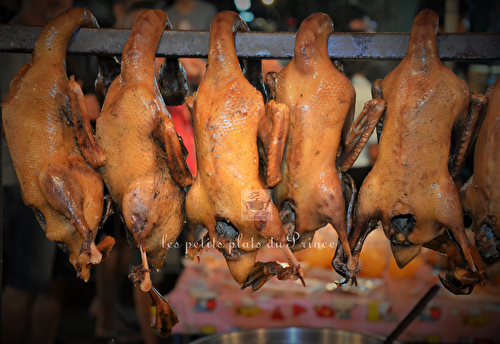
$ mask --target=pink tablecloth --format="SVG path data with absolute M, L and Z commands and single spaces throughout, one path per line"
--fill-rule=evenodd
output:
M 313 268 L 306 269 L 306 287 L 292 281 L 278 281 L 274 277 L 260 290 L 254 293 L 247 289 L 242 291 L 230 275 L 220 254 L 212 249 L 202 255 L 200 265 L 189 261 L 175 288 L 167 297 L 181 321 L 174 328 L 173 333 L 198 334 L 210 334 L 242 329 L 297 326 L 301 327 L 332 328 L 375 334 L 388 335 L 407 314 L 432 285 L 440 283 L 436 273 L 429 267 L 422 267 L 413 278 L 399 279 L 361 279 L 358 287 L 335 288 L 332 282 L 340 279 L 331 269 Z M 423 312 L 398 339 L 407 342 L 450 343 L 498 343 L 500 330 L 500 288 L 490 285 L 476 287 L 471 295 L 454 296 L 443 287 Z

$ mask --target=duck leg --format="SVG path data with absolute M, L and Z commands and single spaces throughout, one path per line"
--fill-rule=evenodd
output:
M 362 269 L 358 266 L 359 258 L 364 242 L 369 234 L 378 227 L 379 219 L 373 218 L 366 221 L 362 221 L 357 225 L 354 228 L 353 232 L 349 234 L 349 242 L 351 249 L 351 256 L 350 261 L 342 246 L 338 246 L 332 263 L 334 270 L 346 279 L 339 284 L 340 286 L 349 282 L 353 285 L 357 286 L 357 280 L 354 272 L 352 277 L 344 272 L 350 270 L 345 264 L 349 264 L 356 267 L 355 270 L 356 273 Z
M 172 177 L 179 186 L 184 187 L 193 184 L 193 177 L 185 160 L 185 152 L 187 152 L 182 141 L 176 131 L 172 120 L 167 113 L 158 112 L 156 116 L 156 127 L 153 135 L 163 146 L 167 155 L 167 164 Z
M 152 285 L 150 275 L 150 271 L 146 251 L 144 245 L 146 244 L 142 243 L 139 246 L 141 258 L 142 260 L 142 264 L 134 266 L 130 274 L 129 275 L 133 280 L 134 285 L 138 283 L 140 284 L 140 287 L 143 292 L 147 292 L 151 289 Z
M 162 296 L 153 285 L 149 291 L 149 294 L 156 309 L 156 319 L 155 323 L 152 327 L 153 331 L 157 332 L 161 338 L 165 338 L 171 334 L 172 329 L 179 321 L 177 316 L 166 299 Z
M 469 107 L 467 111 L 464 111 L 464 115 L 459 118 L 454 125 L 453 130 L 455 134 L 456 140 L 452 142 L 452 147 L 449 159 L 449 169 L 452 176 L 456 175 L 458 173 L 463 169 L 466 159 L 466 158 L 473 147 L 473 143 L 479 130 L 484 117 L 487 100 L 485 96 L 481 94 L 470 94 Z
M 144 243 L 141 243 L 140 248 L 140 252 L 142 260 L 142 264 L 134 267 L 129 277 L 132 277 L 134 285 L 139 283 L 140 287 L 143 292 L 148 292 L 152 299 L 153 306 L 156 308 L 156 320 L 154 325 L 152 325 L 152 329 L 156 332 L 163 338 L 170 335 L 173 326 L 179 322 L 177 315 L 172 309 L 167 301 L 152 284 L 150 276 L 150 271 L 148 267 L 148 262 L 145 248 L 144 247 Z
M 304 287 L 306 285 L 304 280 L 305 274 L 298 261 L 291 251 L 288 245 L 281 245 L 289 261 L 290 266 L 284 266 L 275 261 L 267 262 L 256 262 L 253 268 L 249 274 L 246 281 L 241 286 L 242 290 L 250 286 L 252 287 L 252 292 L 254 292 L 261 288 L 269 279 L 276 275 L 279 280 L 285 280 L 290 279 L 295 280 L 299 279 Z
M 277 103 L 272 99 L 267 105 L 267 116 L 263 116 L 263 118 L 259 124 L 259 136 L 263 143 L 266 153 L 266 182 L 267 186 L 272 188 L 278 184 L 282 179 L 281 170 L 282 160 L 289 131 L 289 123 L 290 123 L 288 106 L 281 103 Z
M 207 232 L 202 239 L 195 242 L 194 237 L 198 224 L 188 223 L 187 229 L 186 248 L 185 256 L 191 260 L 192 260 L 196 257 L 200 260 L 199 256 L 201 255 L 203 251 L 206 246 L 210 241 L 209 233 Z
M 92 168 L 97 168 L 103 166 L 106 162 L 106 157 L 98 145 L 89 120 L 87 109 L 83 93 L 78 83 L 74 80 L 74 76 L 71 76 L 68 82 L 68 94 L 72 111 L 66 114 L 73 125 L 77 139 L 78 144 L 83 156 Z
M 357 190 L 354 181 L 350 175 L 346 173 L 342 173 L 343 194 L 346 205 L 346 224 L 340 223 L 335 223 L 335 221 L 331 221 L 332 226 L 337 230 L 339 240 L 334 258 L 332 260 L 332 265 L 339 274 L 344 277 L 344 281 L 337 283 L 339 286 L 347 283 L 351 280 L 351 284 L 357 284 L 356 275 L 359 271 L 357 267 L 357 259 L 353 261 L 348 239 L 349 234 L 353 227 L 353 214 Z M 340 259 L 336 259 L 337 255 L 342 257 L 342 263 L 340 264 Z
M 348 170 L 356 160 L 368 141 L 381 117 L 385 110 L 386 106 L 385 100 L 378 98 L 366 102 L 362 111 L 354 123 L 355 124 L 350 123 L 352 119 L 347 121 L 344 130 L 349 132 L 344 133 L 343 145 L 343 149 L 338 159 L 339 169 L 344 172 Z
M 46 166 L 47 170 L 41 170 L 40 177 L 41 191 L 44 197 L 54 210 L 61 214 L 71 221 L 82 238 L 83 242 L 78 256 L 74 263 L 78 276 L 86 281 L 90 278 L 90 273 L 89 268 L 98 264 L 102 260 L 102 255 L 97 248 L 93 240 L 94 234 L 84 216 L 84 193 L 81 185 L 75 181 L 74 173 L 78 173 L 78 165 L 73 161 L 68 161 L 69 169 L 65 166 L 59 166 L 55 164 Z
M 477 270 L 475 266 L 470 266 L 470 262 L 466 258 L 462 250 L 450 231 L 446 230 L 445 233 L 423 246 L 425 247 L 434 250 L 450 259 L 454 263 L 455 267 L 453 272 L 447 271 L 444 279 L 441 275 L 439 277 L 443 285 L 454 294 L 470 294 L 473 290 L 475 284 L 476 284 L 485 280 L 481 273 Z

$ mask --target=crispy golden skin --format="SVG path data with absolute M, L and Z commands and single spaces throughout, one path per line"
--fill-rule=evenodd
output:
M 185 161 L 182 143 L 177 134 L 159 89 L 154 68 L 155 54 L 162 34 L 168 22 L 167 14 L 161 10 L 146 10 L 137 20 L 123 50 L 121 71 L 109 88 L 100 116 L 97 120 L 96 129 L 97 139 L 103 151 L 108 157 L 107 164 L 100 169 L 105 183 L 124 220 L 126 226 L 136 246 L 141 252 L 142 265 L 134 267 L 131 275 L 135 282 L 139 282 L 143 291 L 150 293 L 157 307 L 157 319 L 155 329 L 163 336 L 169 335 L 173 326 L 178 322 L 177 317 L 168 304 L 152 286 L 149 274 L 149 262 L 156 270 L 161 268 L 169 247 L 176 239 L 183 228 L 185 217 L 184 207 L 185 195 L 184 187 L 192 183 L 192 177 Z
M 457 189 L 450 175 L 461 170 L 476 124 L 485 103 L 484 96 L 472 96 L 470 104 L 467 85 L 440 61 L 437 50 L 437 36 L 438 16 L 430 10 L 423 10 L 414 20 L 407 54 L 398 66 L 381 81 L 374 83 L 374 95 L 388 101 L 383 121 L 377 160 L 374 167 L 361 186 L 355 212 L 355 228 L 349 239 L 353 258 L 357 261 L 364 239 L 380 220 L 386 235 L 391 242 L 392 251 L 401 269 L 416 256 L 425 245 L 444 253 L 453 249 L 458 251 L 450 255 L 461 257 L 454 260 L 456 267 L 454 274 L 447 274 L 447 279 L 442 281 L 453 293 L 468 293 L 482 278 L 473 262 L 464 228 L 462 209 Z M 439 237 L 439 242 L 433 241 Z
M 87 281 L 90 275 L 90 268 L 102 261 L 102 253 L 107 254 L 114 243 L 113 238 L 107 238 L 101 245 L 95 246 L 94 240 L 103 216 L 104 199 L 102 178 L 96 168 L 105 163 L 105 157 L 97 145 L 87 114 L 83 93 L 73 77 L 69 81 L 66 72 L 66 50 L 69 41 L 79 27 L 98 27 L 96 20 L 89 11 L 78 8 L 72 8 L 45 25 L 35 43 L 30 63 L 23 66 L 12 81 L 8 96 L 2 104 L 3 109 L 2 121 L 9 147 L 20 183 L 24 202 L 34 211 L 48 239 L 57 242 L 69 255 L 70 261 L 77 271 L 79 277 Z
M 498 250 L 500 249 L 500 175 L 498 171 L 500 163 L 500 78 L 487 90 L 488 105 L 485 116 L 478 135 L 474 155 L 474 167 L 473 174 L 461 190 L 461 196 L 464 210 L 472 219 L 471 228 L 475 234 L 475 244 L 481 257 L 485 276 L 489 281 L 500 275 L 500 263 Z
M 208 65 L 205 76 L 195 94 L 188 101 L 193 116 L 198 170 L 196 178 L 187 195 L 186 208 L 188 223 L 188 257 L 193 258 L 201 253 L 201 247 L 194 247 L 194 232 L 199 224 L 208 230 L 208 235 L 204 240 L 215 244 L 224 255 L 232 275 L 239 284 L 243 283 L 253 269 L 258 249 L 271 240 L 276 244 L 284 244 L 284 248 L 293 267 L 278 277 L 287 278 L 296 274 L 302 278 L 299 265 L 285 243 L 286 239 L 277 209 L 272 202 L 265 181 L 259 177 L 259 160 L 257 142 L 259 128 L 268 117 L 262 95 L 245 79 L 235 52 L 234 37 L 237 31 L 248 31 L 247 25 L 235 12 L 223 11 L 214 18 L 210 30 Z M 277 124 L 272 125 L 268 135 L 275 138 L 268 151 L 267 161 L 275 161 L 282 153 L 284 140 L 277 137 L 283 137 L 288 110 L 282 105 L 273 103 L 268 109 L 270 116 L 277 119 Z M 268 180 L 279 179 L 279 161 L 277 170 L 269 171 Z
M 277 74 L 268 76 L 271 92 L 277 102 L 286 104 L 290 110 L 290 128 L 282 168 L 283 180 L 276 185 L 273 197 L 293 241 L 291 250 L 300 250 L 308 247 L 316 230 L 330 223 L 338 233 L 341 244 L 345 247 L 346 252 L 350 253 L 347 237 L 347 213 L 352 209 L 356 190 L 351 178 L 345 172 L 353 163 L 363 148 L 377 123 L 385 107 L 385 100 L 375 99 L 367 103 L 357 122 L 353 124 L 355 97 L 355 91 L 351 83 L 334 65 L 330 60 L 327 48 L 327 42 L 333 27 L 330 17 L 322 13 L 314 13 L 303 21 L 297 33 L 293 59 Z M 342 273 L 353 278 L 356 266 L 348 264 L 341 264 Z

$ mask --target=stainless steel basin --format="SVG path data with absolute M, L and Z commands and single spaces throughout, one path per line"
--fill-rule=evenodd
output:
M 207 336 L 190 343 L 193 344 L 240 344 L 244 343 L 261 344 L 318 344 L 322 343 L 327 344 L 376 344 L 383 343 L 385 337 L 374 335 L 365 334 L 336 329 L 322 329 L 291 327 L 285 328 L 277 328 L 265 329 L 245 330 Z M 394 341 L 393 343 L 402 343 Z

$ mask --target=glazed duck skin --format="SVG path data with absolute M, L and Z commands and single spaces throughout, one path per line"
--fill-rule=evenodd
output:
M 276 243 L 285 243 L 286 238 L 277 209 L 272 203 L 270 193 L 266 186 L 266 182 L 259 177 L 259 160 L 257 143 L 259 128 L 267 118 L 265 105 L 261 93 L 248 82 L 243 74 L 235 51 L 234 38 L 237 31 L 248 31 L 247 25 L 235 12 L 224 11 L 217 14 L 211 24 L 209 46 L 208 65 L 205 76 L 194 95 L 188 98 L 188 104 L 192 113 L 197 154 L 198 173 L 187 195 L 186 206 L 188 225 L 188 249 L 186 255 L 192 259 L 202 252 L 201 246 L 194 247 L 194 233 L 198 224 L 209 230 L 205 240 L 215 243 L 224 256 L 231 274 L 237 283 L 242 284 L 253 269 L 258 249 L 272 239 Z M 274 119 L 269 137 L 284 135 L 285 122 L 288 117 L 288 109 L 274 102 L 266 111 Z M 287 274 L 280 274 L 281 278 L 302 278 L 302 271 L 286 244 L 284 248 L 292 265 Z M 276 161 L 276 155 L 282 155 L 284 140 L 275 139 L 270 146 L 267 156 L 267 161 Z M 268 168 L 267 175 L 268 185 L 276 182 L 280 177 L 279 169 Z
M 347 239 L 348 227 L 348 214 L 352 210 L 356 188 L 350 176 L 346 173 L 363 148 L 374 129 L 385 107 L 385 100 L 375 98 L 366 104 L 356 123 L 353 123 L 355 98 L 355 91 L 350 81 L 331 63 L 327 48 L 327 42 L 333 27 L 331 19 L 324 13 L 314 13 L 303 21 L 297 33 L 293 58 L 279 73 L 268 74 L 267 78 L 272 95 L 278 103 L 285 103 L 290 110 L 290 128 L 281 169 L 283 178 L 273 190 L 273 198 L 279 210 L 289 237 L 296 239 L 291 250 L 300 250 L 308 247 L 312 240 L 316 230 L 328 224 L 332 225 L 337 232 L 342 246 L 350 253 Z M 352 265 L 348 259 L 336 267 L 342 275 L 352 279 L 356 272 L 356 265 Z
M 69 41 L 79 27 L 99 27 L 96 21 L 89 11 L 74 7 L 45 25 L 35 43 L 30 63 L 23 66 L 12 81 L 8 96 L 2 104 L 3 110 L 2 122 L 9 148 L 20 183 L 24 202 L 33 210 L 48 239 L 57 242 L 67 253 L 80 278 L 86 281 L 90 278 L 90 268 L 99 263 L 115 243 L 111 237 L 96 246 L 94 242 L 99 225 L 105 220 L 103 217 L 104 203 L 102 178 L 96 168 L 105 164 L 105 157 L 96 142 L 88 117 L 82 91 L 72 76 L 69 81 L 66 72 L 66 50 Z
M 184 207 L 185 195 L 184 187 L 191 184 L 192 176 L 185 161 L 183 147 L 178 137 L 159 88 L 155 74 L 154 65 L 156 50 L 162 34 L 168 22 L 167 14 L 161 10 L 146 10 L 137 20 L 123 50 L 121 72 L 115 79 L 109 88 L 96 128 L 97 139 L 102 149 L 109 158 L 106 165 L 100 168 L 105 183 L 115 204 L 120 212 L 134 244 L 141 254 L 142 264 L 133 268 L 131 275 L 136 283 L 140 283 L 141 290 L 149 292 L 156 306 L 157 314 L 155 328 L 162 337 L 169 335 L 173 326 L 178 322 L 176 314 L 172 311 L 168 303 L 156 290 L 152 285 L 149 273 L 149 263 L 158 270 L 162 267 L 169 245 L 174 242 L 183 228 L 185 217 Z
M 500 214 L 500 179 L 498 169 L 500 165 L 500 114 L 500 82 L 498 78 L 487 91 L 488 105 L 485 116 L 478 135 L 474 155 L 474 166 L 473 175 L 462 188 L 460 193 L 464 210 L 472 219 L 471 229 L 475 234 L 475 244 L 480 254 L 486 279 L 491 281 L 500 274 L 500 262 L 499 258 L 500 242 L 500 228 L 499 224 Z
M 383 97 L 388 103 L 383 119 L 377 161 L 360 188 L 355 213 L 355 227 L 349 238 L 353 258 L 357 261 L 365 238 L 380 222 L 389 241 L 398 266 L 402 268 L 416 256 L 424 245 L 436 246 L 432 241 L 448 231 L 444 241 L 454 241 L 461 256 L 454 275 L 448 274 L 444 285 L 454 293 L 470 293 L 475 283 L 479 282 L 482 278 L 473 261 L 463 223 L 462 208 L 457 189 L 450 174 L 460 171 L 486 101 L 483 95 L 469 95 L 466 83 L 458 78 L 440 61 L 437 51 L 437 15 L 429 10 L 423 10 L 415 19 L 411 33 L 408 52 L 396 69 L 387 75 L 383 81 L 376 82 L 373 89 L 374 97 Z M 470 276 L 463 278 L 462 269 L 466 270 Z M 448 283 L 454 279 L 459 279 L 453 283 Z

